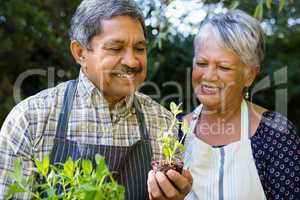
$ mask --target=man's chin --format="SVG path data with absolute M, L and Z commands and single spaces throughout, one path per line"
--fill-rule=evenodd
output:
M 127 89 L 116 91 L 114 92 L 115 96 L 119 96 L 121 98 L 128 96 L 130 96 L 134 95 L 137 89 L 136 87 L 128 89 Z

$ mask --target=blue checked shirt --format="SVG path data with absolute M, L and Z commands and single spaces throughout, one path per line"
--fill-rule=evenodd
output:
M 12 170 L 16 159 L 20 159 L 23 170 L 23 174 L 25 178 L 31 175 L 34 169 L 34 158 L 42 159 L 45 155 L 50 154 L 54 144 L 53 144 L 60 112 L 62 105 L 64 93 L 66 86 L 66 82 L 60 84 L 56 87 L 44 90 L 39 93 L 24 100 L 14 107 L 7 117 L 1 129 L 0 136 L 0 200 L 6 194 L 8 187 L 12 182 L 7 173 Z M 133 144 L 140 139 L 138 122 L 133 105 L 133 97 L 131 96 L 125 98 L 115 106 L 113 110 L 109 110 L 108 104 L 100 92 L 87 78 L 82 72 L 80 72 L 77 93 L 73 105 L 73 109 L 69 121 L 67 132 L 67 138 L 78 142 L 87 144 L 128 146 Z M 160 145 L 157 139 L 162 127 L 168 127 L 171 123 L 172 117 L 171 113 L 147 96 L 140 93 L 136 92 L 136 96 L 141 104 L 142 110 L 151 142 L 153 153 L 153 159 L 158 159 L 160 152 Z M 14 199 L 30 199 L 31 195 L 27 194 L 14 195 Z M 178 130 L 173 130 L 175 134 Z

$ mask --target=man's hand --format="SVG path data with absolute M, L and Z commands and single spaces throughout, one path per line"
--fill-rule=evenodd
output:
M 184 199 L 191 189 L 192 185 L 192 177 L 188 170 L 187 172 L 184 168 L 182 175 L 181 175 L 177 172 L 173 170 L 169 170 L 165 175 L 161 172 L 156 172 L 156 173 L 152 170 L 149 172 L 148 177 L 148 187 L 149 199 L 152 200 L 180 200 Z

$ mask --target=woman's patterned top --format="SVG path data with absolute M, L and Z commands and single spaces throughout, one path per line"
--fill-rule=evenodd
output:
M 270 111 L 263 112 L 262 118 L 255 134 L 251 138 L 251 143 L 254 157 L 259 176 L 263 186 L 267 199 L 273 200 L 282 199 L 286 200 L 291 199 L 295 200 L 296 199 L 300 200 L 300 137 L 296 133 L 296 129 L 292 123 L 279 113 Z

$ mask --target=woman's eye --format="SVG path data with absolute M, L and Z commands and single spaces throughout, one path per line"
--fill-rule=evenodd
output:
M 111 51 L 121 51 L 121 48 L 110 48 Z
M 220 69 L 224 71 L 229 71 L 230 69 L 230 68 L 222 66 L 219 66 Z

